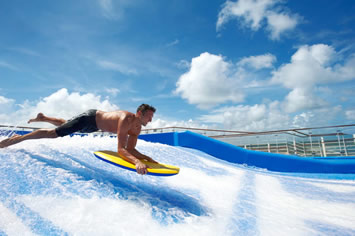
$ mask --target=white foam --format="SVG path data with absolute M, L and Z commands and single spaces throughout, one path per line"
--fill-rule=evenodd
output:
M 342 185 L 330 183 L 320 183 L 312 182 L 314 183 L 309 183 L 315 186 L 323 188 L 330 191 L 341 193 L 355 193 L 355 189 L 354 186 L 348 185 Z
M 28 226 L 22 223 L 21 219 L 17 217 L 14 213 L 7 208 L 1 203 L 0 204 L 0 227 L 6 234 L 10 236 L 15 235 L 20 235 L 29 236 L 34 235 Z
M 53 139 L 31 140 L 1 150 L 0 174 L 12 176 L 13 182 L 5 178 L 0 181 L 9 187 L 7 193 L 13 201 L 19 201 L 46 220 L 71 235 L 219 235 L 234 235 L 243 232 L 234 225 L 242 221 L 239 210 L 244 211 L 244 215 L 254 217 L 256 224 L 251 223 L 249 227 L 256 227 L 253 232 L 258 232 L 262 235 L 317 235 L 321 233 L 306 223 L 313 221 L 354 230 L 355 214 L 354 201 L 345 202 L 344 199 L 351 199 L 355 189 L 354 180 L 339 181 L 321 180 L 271 174 L 266 171 L 256 171 L 209 158 L 207 154 L 182 148 L 150 143 L 139 139 L 136 149 L 163 163 L 180 166 L 180 174 L 170 177 L 162 177 L 142 176 L 106 163 L 94 157 L 93 152 L 99 150 L 117 150 L 117 138 L 82 136 Z M 0 204 L 0 227 L 3 232 L 31 233 L 30 229 L 12 212 Z M 307 191 L 312 184 L 331 194 L 309 199 Z M 24 192 L 15 190 L 20 181 L 30 184 Z M 182 204 L 189 204 L 202 209 L 201 215 Z M 342 200 L 332 199 L 333 193 L 344 194 Z M 181 197 L 179 204 L 169 198 Z M 255 181 L 247 181 L 248 176 L 255 176 Z M 297 192 L 293 192 L 293 183 L 297 183 Z M 162 188 L 175 193 L 170 195 L 165 193 Z M 9 220 L 14 223 L 8 224 Z
M 169 235 L 219 235 L 224 228 L 223 219 L 219 219 L 214 217 L 202 217 L 190 216 L 185 218 L 183 222 L 168 224 L 170 225 L 162 225 L 153 218 L 151 214 L 152 209 L 148 205 L 144 205 L 126 200 L 107 198 L 97 198 L 99 197 L 87 198 L 75 197 L 66 199 L 48 196 L 22 196 L 17 199 L 33 210 L 37 212 L 44 218 L 50 220 L 53 224 L 62 229 L 66 232 L 73 235 Z
M 322 223 L 345 228 L 355 230 L 355 225 L 353 224 L 355 221 L 355 203 L 348 203 L 332 202 L 331 199 L 314 200 L 301 197 L 285 191 L 277 178 L 263 175 L 258 175 L 256 180 L 257 196 L 258 216 L 257 218 L 260 231 L 264 235 L 302 235 L 317 234 L 308 226 L 304 224 L 307 222 L 320 222 Z

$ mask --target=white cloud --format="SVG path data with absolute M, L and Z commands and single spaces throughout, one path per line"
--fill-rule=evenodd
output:
M 188 69 L 190 68 L 190 64 L 189 62 L 185 60 L 182 60 L 175 64 L 177 66 L 177 68 L 182 69 Z
M 321 44 L 311 46 L 306 45 L 300 47 L 292 57 L 291 62 L 281 66 L 277 70 L 273 71 L 273 75 L 271 81 L 274 83 L 278 83 L 291 90 L 285 100 L 285 107 L 287 112 L 295 112 L 303 109 L 318 108 L 328 104 L 316 95 L 316 86 L 322 84 L 335 83 L 355 79 L 355 63 L 354 56 L 348 58 L 342 63 L 338 58 L 336 51 L 330 46 Z
M 224 129 L 230 130 L 249 131 L 254 131 L 267 130 L 278 129 L 283 128 L 288 126 L 290 121 L 290 117 L 286 114 L 282 112 L 279 102 L 275 101 L 268 104 L 242 105 L 230 107 L 224 107 L 210 112 L 210 114 L 201 116 L 201 121 L 211 123 L 218 123 L 222 125 Z
M 215 55 L 205 52 L 200 55 L 200 56 L 193 58 L 189 67 L 189 71 L 181 75 L 176 85 L 177 86 L 175 93 L 188 100 L 189 103 L 197 105 L 200 109 L 207 109 L 228 102 L 238 103 L 243 101 L 247 90 L 252 87 L 265 87 L 264 76 L 257 74 L 257 71 L 266 68 L 271 68 L 273 63 L 276 61 L 276 57 L 271 54 L 267 54 L 243 58 L 238 63 L 227 62 L 221 55 Z
M 287 112 L 294 112 L 299 111 L 305 109 L 312 109 L 317 108 L 324 107 L 328 104 L 325 101 L 315 96 L 314 97 L 314 93 L 311 89 L 307 88 L 295 88 L 286 96 L 285 100 L 285 104 L 284 104 L 286 113 Z
M 289 16 L 284 13 L 280 13 L 280 14 L 272 12 L 266 16 L 267 18 L 268 25 L 267 27 L 268 29 L 271 33 L 270 37 L 272 38 L 270 39 L 276 40 L 280 39 L 281 34 L 284 32 L 294 29 L 298 23 L 297 18 Z
M 166 47 L 169 47 L 179 44 L 180 41 L 177 39 L 171 42 L 166 44 Z
M 67 89 L 63 88 L 54 93 L 49 96 L 42 99 L 38 102 L 34 103 L 34 102 L 27 101 L 20 105 L 16 106 L 12 106 L 6 115 L 0 117 L 0 124 L 23 125 L 27 125 L 27 121 L 35 116 L 38 112 L 42 112 L 47 115 L 60 118 L 68 119 L 82 112 L 89 109 L 98 109 L 108 111 L 117 110 L 118 106 L 112 104 L 107 100 L 102 100 L 100 96 L 95 95 L 91 93 L 81 94 L 75 92 L 69 93 Z M 1 100 L 7 100 L 12 104 L 15 102 L 11 99 L 6 99 L 1 98 Z M 38 126 L 38 124 L 36 122 L 35 126 Z
M 106 88 L 105 91 L 115 97 L 116 95 L 120 93 L 120 90 L 116 88 Z
M 251 132 L 255 131 L 278 130 L 282 129 L 326 126 L 332 124 L 336 118 L 344 114 L 340 105 L 338 106 L 315 109 L 292 114 L 286 113 L 284 111 L 282 102 L 276 101 L 272 102 L 268 102 L 264 104 L 244 105 L 225 107 L 213 110 L 206 115 L 202 115 L 200 118 L 201 122 L 218 125 L 221 129 L 240 131 L 247 131 Z M 351 115 L 355 115 L 355 111 L 350 111 L 345 114 Z
M 298 113 L 294 115 L 290 121 L 291 123 L 291 127 L 312 127 L 327 126 L 333 124 L 334 124 L 334 120 L 338 117 L 343 115 L 342 107 L 340 106 L 335 106 L 333 107 L 329 106 L 327 107 L 316 109 L 314 109 L 310 111 L 303 111 Z
M 340 78 L 344 80 L 348 80 L 355 79 L 355 54 L 353 54 L 344 64 L 344 66 L 340 66 L 337 68 L 339 76 L 341 76 Z
M 5 98 L 7 97 L 0 96 L 0 106 L 7 105 L 12 103 L 15 101 L 13 99 Z
M 0 97 L 0 121 L 5 119 L 6 118 L 8 113 L 11 112 L 15 103 L 15 100 L 11 99 L 1 96 Z M 1 125 L 1 121 L 0 123 Z
M 192 104 L 196 104 L 199 108 L 206 109 L 228 101 L 239 102 L 243 101 L 244 95 L 238 88 L 236 80 L 230 77 L 231 69 L 231 64 L 225 61 L 222 56 L 214 55 L 206 52 L 192 59 L 190 70 L 181 76 L 180 77 L 177 83 L 176 93 L 182 96 L 182 98 L 187 99 Z
M 237 18 L 242 26 L 250 28 L 254 31 L 256 31 L 266 23 L 267 29 L 271 32 L 270 38 L 274 40 L 279 39 L 282 34 L 295 28 L 298 23 L 299 19 L 296 15 L 292 15 L 284 11 L 280 11 L 281 7 L 279 6 L 280 0 L 239 0 L 235 2 L 227 0 L 224 4 L 222 9 L 219 13 L 217 23 L 217 31 L 221 29 L 222 26 L 232 19 Z
M 266 11 L 268 7 L 270 7 L 275 4 L 273 0 L 269 1 L 257 0 L 258 1 L 248 0 L 241 0 L 234 2 L 227 0 L 224 4 L 223 9 L 219 13 L 217 24 L 217 29 L 219 29 L 222 25 L 226 23 L 233 18 L 237 17 L 241 17 L 244 22 L 243 23 L 254 30 L 258 30 L 263 19 Z
M 276 61 L 276 57 L 273 55 L 269 53 L 267 54 L 256 56 L 252 56 L 241 59 L 238 63 L 238 65 L 243 66 L 248 65 L 253 68 L 257 69 L 270 68 L 272 67 L 274 62 Z
M 186 121 L 184 120 L 179 120 L 177 121 L 160 118 L 154 118 L 153 121 L 146 126 L 145 129 L 151 129 L 169 127 L 177 127 L 196 128 L 205 128 L 203 129 L 211 128 L 211 126 L 207 126 L 206 124 L 202 124 L 201 122 L 190 119 Z
M 201 117 L 201 121 L 223 125 L 227 129 L 235 128 L 248 130 L 256 130 L 265 128 L 272 129 L 284 128 L 292 125 L 296 127 L 318 125 L 316 119 L 330 122 L 336 115 L 349 118 L 353 113 L 349 110 L 346 114 L 335 104 L 345 93 L 338 93 L 329 85 L 355 79 L 355 54 L 346 57 L 335 51 L 333 47 L 323 44 L 318 44 L 310 46 L 306 45 L 300 47 L 292 56 L 289 63 L 283 64 L 274 70 L 276 58 L 273 54 L 267 54 L 243 58 L 237 63 L 228 62 L 222 55 L 214 55 L 206 52 L 192 59 L 189 70 L 179 78 L 175 92 L 191 104 L 195 104 L 200 108 L 210 108 L 232 102 L 236 104 L 242 101 L 249 93 L 265 103 L 263 104 L 224 107 L 213 111 Z M 276 101 L 272 102 L 262 91 L 276 85 L 275 84 L 283 86 L 286 93 L 283 97 L 275 97 Z M 259 120 L 255 114 L 264 114 L 263 118 Z

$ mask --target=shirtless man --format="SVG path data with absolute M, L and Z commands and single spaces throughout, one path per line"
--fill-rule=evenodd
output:
M 137 151 L 135 147 L 137 142 L 138 136 L 141 131 L 141 125 L 145 126 L 151 121 L 156 110 L 155 108 L 146 104 L 142 104 L 137 109 L 136 115 L 127 111 L 119 111 L 107 112 L 96 110 L 89 110 L 67 121 L 63 119 L 48 117 L 39 112 L 36 118 L 28 121 L 28 123 L 35 122 L 47 122 L 57 126 L 55 129 L 39 129 L 23 136 L 15 135 L 0 142 L 0 148 L 4 148 L 29 139 L 53 138 L 62 137 L 78 131 L 90 133 L 100 130 L 106 132 L 116 133 L 118 140 L 118 152 L 122 158 L 134 164 L 135 164 L 138 174 L 147 174 L 147 166 L 140 161 L 141 158 L 156 163 L 158 163 L 151 158 Z

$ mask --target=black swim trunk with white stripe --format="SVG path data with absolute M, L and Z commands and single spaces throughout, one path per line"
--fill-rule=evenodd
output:
M 88 133 L 99 131 L 98 130 L 96 123 L 96 114 L 97 110 L 93 109 L 92 109 L 72 118 L 62 125 L 56 128 L 55 130 L 58 136 L 62 137 L 71 134 L 75 132 Z

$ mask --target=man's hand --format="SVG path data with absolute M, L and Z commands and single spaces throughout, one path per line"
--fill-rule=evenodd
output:
M 147 174 L 147 165 L 143 164 L 141 161 L 137 161 L 136 165 L 135 163 L 136 169 L 138 174 L 144 175 Z

